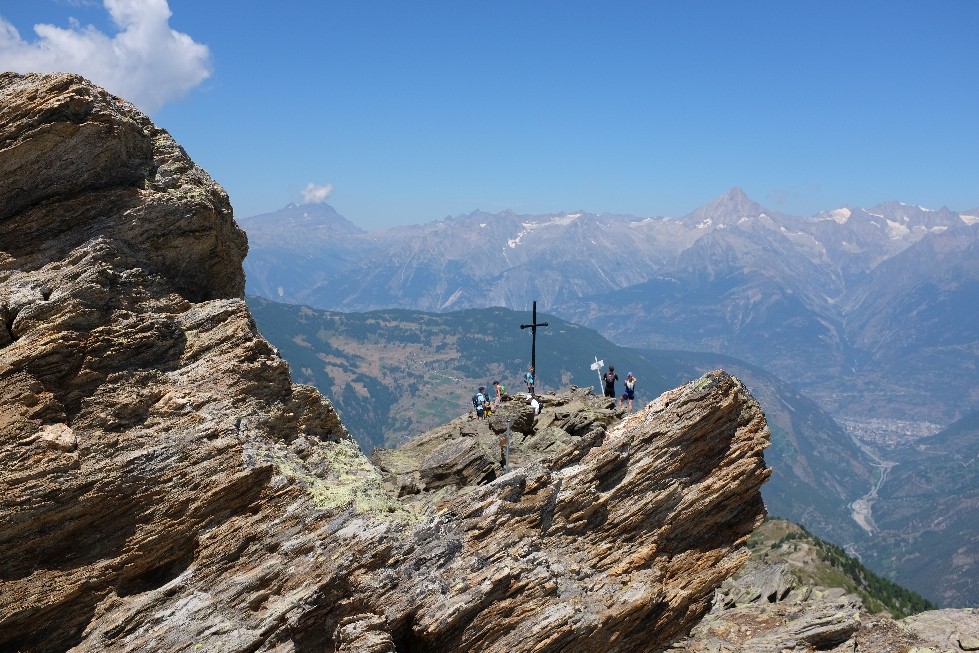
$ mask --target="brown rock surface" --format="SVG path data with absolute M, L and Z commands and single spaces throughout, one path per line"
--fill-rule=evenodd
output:
M 689 636 L 674 643 L 670 650 L 676 653 L 805 653 L 816 651 L 886 653 L 957 653 L 979 647 L 979 611 L 972 609 L 933 610 L 896 620 L 885 614 L 868 614 L 859 596 L 846 594 L 840 589 L 803 585 L 786 572 L 784 563 L 761 565 L 751 561 L 732 578 L 725 581 L 717 592 L 712 610 L 691 632 Z
M 507 409 L 521 429 L 509 473 L 498 461 L 499 420 L 454 422 L 445 433 L 424 435 L 399 461 L 380 451 L 380 469 L 360 453 L 327 401 L 310 388 L 291 384 L 286 364 L 257 332 L 241 297 L 245 237 L 234 224 L 226 195 L 169 137 L 136 109 L 73 75 L 1 75 L 0 80 L 0 633 L 0 649 L 19 651 L 656 651 L 686 632 L 709 607 L 714 590 L 747 557 L 741 546 L 765 513 L 758 490 L 769 474 L 761 455 L 769 436 L 763 413 L 739 381 L 722 372 L 710 373 L 660 397 L 641 412 L 625 418 L 598 398 L 578 393 L 549 399 L 537 418 L 515 404 Z

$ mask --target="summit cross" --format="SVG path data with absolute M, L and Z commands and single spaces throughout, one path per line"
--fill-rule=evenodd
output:
M 532 323 L 519 325 L 521 329 L 530 328 L 532 333 L 532 342 L 531 365 L 534 369 L 535 380 L 538 375 L 536 364 L 536 332 L 538 327 L 545 327 L 549 326 L 547 322 L 539 323 L 537 321 L 537 311 L 536 306 L 537 302 L 533 300 L 532 309 Z

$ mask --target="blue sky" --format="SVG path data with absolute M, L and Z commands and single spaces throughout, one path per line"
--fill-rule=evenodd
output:
M 539 213 L 582 210 L 648 216 L 685 214 L 736 185 L 768 208 L 805 216 L 844 205 L 868 207 L 886 199 L 963 211 L 979 207 L 979 1 L 919 2 L 749 1 L 595 2 L 537 0 L 323 1 L 163 0 L 0 0 L 0 69 L 73 70 L 138 104 L 229 192 L 238 218 L 273 211 L 291 202 L 324 200 L 364 229 L 426 221 L 476 210 Z

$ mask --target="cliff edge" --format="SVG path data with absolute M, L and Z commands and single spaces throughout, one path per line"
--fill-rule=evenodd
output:
M 762 454 L 770 439 L 762 410 L 738 380 L 718 370 L 688 383 L 627 418 L 599 398 L 573 392 L 547 401 L 539 417 L 514 404 L 511 425 L 526 443 L 506 470 L 496 460 L 501 422 L 459 420 L 441 434 L 421 436 L 401 457 L 378 451 L 373 463 L 358 450 L 330 404 L 313 389 L 291 383 L 287 365 L 258 333 L 241 297 L 246 239 L 234 223 L 227 195 L 167 134 L 132 106 L 73 74 L 21 75 L 0 73 L 0 389 L 0 649 L 20 651 L 536 651 L 658 651 L 686 633 L 709 610 L 714 592 L 748 557 L 741 545 L 765 514 L 759 490 L 769 473 Z

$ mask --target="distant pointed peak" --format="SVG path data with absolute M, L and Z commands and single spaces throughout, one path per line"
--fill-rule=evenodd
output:
M 731 206 L 760 207 L 761 206 L 745 193 L 742 188 L 735 186 L 730 189 L 724 194 L 714 200 L 714 203 L 722 204 L 727 204 Z
M 753 218 L 765 215 L 771 216 L 773 212 L 766 209 L 753 200 L 739 187 L 735 186 L 722 195 L 716 198 L 685 216 L 683 220 L 705 228 L 720 228 L 727 225 L 732 225 L 744 218 Z

